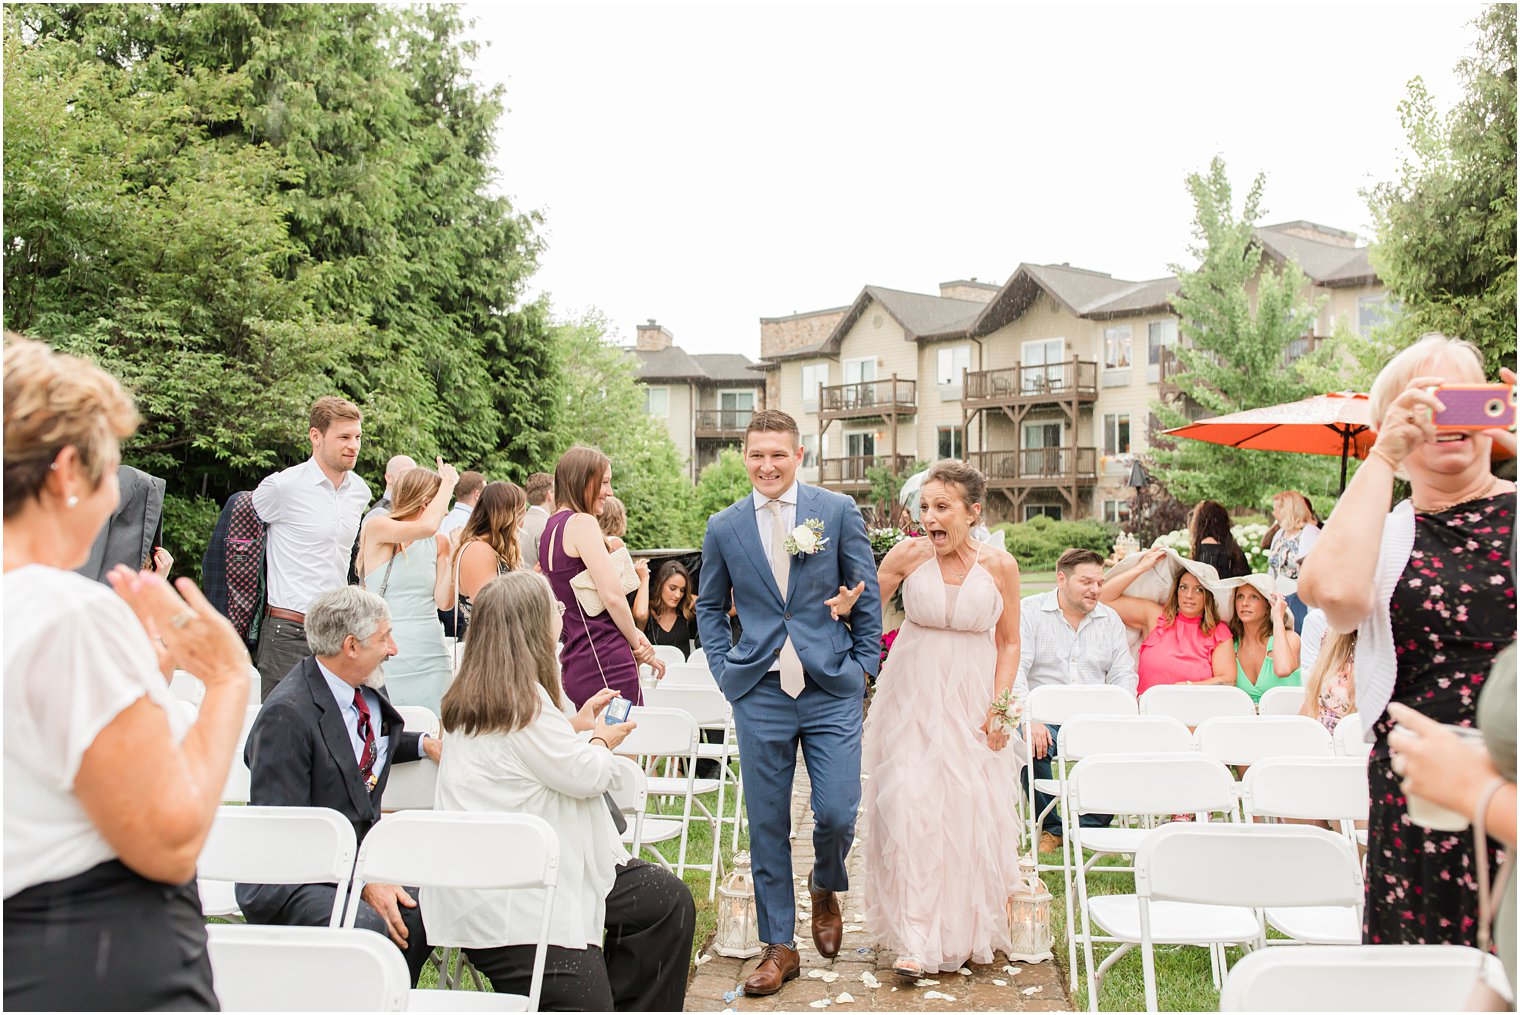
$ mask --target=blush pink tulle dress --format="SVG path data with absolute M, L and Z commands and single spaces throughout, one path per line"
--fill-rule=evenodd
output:
M 991 963 L 996 951 L 1010 948 L 1005 902 L 1018 880 L 1018 835 L 1013 808 L 1015 771 L 1008 747 L 994 753 L 981 729 L 993 698 L 996 657 L 994 629 L 1005 604 L 993 578 L 977 560 L 960 587 L 946 585 L 933 556 L 905 579 L 902 594 L 906 617 L 879 678 L 864 727 L 862 809 L 866 922 L 883 947 L 920 960 L 927 972 L 954 971 L 969 961 Z

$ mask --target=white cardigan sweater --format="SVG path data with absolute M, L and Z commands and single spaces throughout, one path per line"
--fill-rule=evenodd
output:
M 1392 699 L 1397 675 L 1397 664 L 1391 618 L 1391 602 L 1395 588 L 1411 556 L 1415 538 L 1414 510 L 1410 501 L 1406 499 L 1395 506 L 1384 521 L 1381 546 L 1373 580 L 1375 599 L 1373 610 L 1358 626 L 1354 658 L 1357 710 L 1362 716 L 1365 741 L 1371 743 L 1375 738 L 1374 728 Z

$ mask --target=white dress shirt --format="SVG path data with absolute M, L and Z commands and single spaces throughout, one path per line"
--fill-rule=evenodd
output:
M 605 899 L 615 880 L 617 867 L 629 859 L 602 795 L 619 777 L 612 752 L 574 732 L 568 711 L 555 706 L 544 689 L 539 686 L 540 712 L 527 726 L 509 733 L 465 734 L 461 729 L 447 733 L 448 747 L 441 756 L 435 799 L 437 810 L 532 814 L 544 819 L 557 833 L 560 845 L 559 878 L 550 919 L 549 944 L 564 948 L 600 947 L 605 936 Z M 425 915 L 429 941 L 449 947 L 491 947 L 534 943 L 542 917 L 542 892 L 424 888 L 419 902 Z
M 316 663 L 338 703 L 345 726 L 354 749 L 356 762 L 362 765 L 363 741 L 358 732 L 359 712 L 354 702 L 354 688 L 329 670 L 317 659 Z M 389 739 L 381 735 L 380 722 L 381 709 L 378 695 L 373 688 L 362 687 L 364 699 L 369 709 L 371 725 L 377 748 L 376 761 L 372 768 L 372 776 L 377 777 L 383 772 L 389 749 Z
M 1135 694 L 1138 684 L 1138 675 L 1129 648 L 1124 624 L 1112 607 L 1100 603 L 1073 629 L 1060 608 L 1057 590 L 1022 599 L 1020 621 L 1020 661 L 1014 689 L 1016 695 L 1023 696 L 1034 688 L 1048 684 L 1075 685 L 1110 684 L 1122 686 Z
M 266 545 L 268 605 L 305 614 L 311 602 L 323 593 L 346 585 L 351 553 L 369 497 L 369 486 L 354 472 L 346 473 L 336 489 L 313 458 L 265 478 L 252 495 L 257 516 L 268 525 Z
M 756 490 L 752 495 L 761 545 L 769 560 L 772 553 L 771 541 L 772 529 L 774 524 L 771 512 L 767 506 L 771 499 Z M 799 485 L 796 481 L 778 498 L 781 502 L 781 517 L 783 530 L 788 533 L 797 525 L 796 519 Z

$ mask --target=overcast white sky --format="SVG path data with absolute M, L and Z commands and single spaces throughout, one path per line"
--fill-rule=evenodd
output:
M 520 207 L 544 212 L 549 246 L 535 281 L 562 317 L 598 306 L 630 341 L 635 324 L 656 317 L 688 351 L 759 353 L 759 318 L 851 303 L 864 283 L 932 293 L 943 280 L 973 277 L 1001 284 L 1022 262 L 1065 262 L 1135 280 L 1165 276 L 1168 263 L 1187 260 L 1191 206 L 1182 180 L 1217 153 L 1225 156 L 1240 199 L 1257 170 L 1267 173 L 1265 222 L 1305 218 L 1369 234 L 1369 216 L 1358 190 L 1395 174 L 1403 141 L 1397 110 L 1408 80 L 1421 75 L 1444 110 L 1461 95 L 1453 67 L 1471 46 L 1478 4 L 1021 4 L 813 2 L 591 3 L 587 2 L 465 4 L 482 48 L 477 75 L 508 90 L 498 158 L 502 188 Z

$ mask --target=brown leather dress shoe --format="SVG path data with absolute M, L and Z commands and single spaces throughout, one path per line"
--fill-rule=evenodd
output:
M 800 971 L 800 960 L 796 949 L 785 945 L 771 944 L 764 947 L 758 967 L 743 983 L 743 992 L 749 996 L 765 996 L 777 993 L 787 981 L 797 978 Z
M 811 928 L 813 940 L 820 955 L 824 958 L 834 958 L 841 948 L 843 930 L 841 910 L 835 893 L 831 890 L 819 891 L 813 888 L 810 880 L 809 889 L 811 900 Z

